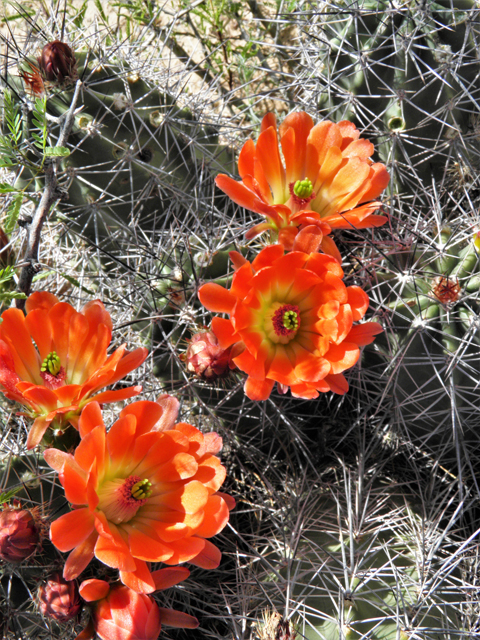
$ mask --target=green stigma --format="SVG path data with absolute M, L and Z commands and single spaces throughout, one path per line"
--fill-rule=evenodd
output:
M 132 487 L 131 492 L 131 496 L 137 500 L 142 500 L 146 499 L 150 497 L 152 493 L 152 488 L 151 490 L 152 485 L 150 481 L 145 479 L 135 483 Z
M 52 351 L 44 360 L 41 366 L 41 373 L 49 373 L 55 377 L 60 371 L 62 369 L 60 359 L 55 351 Z
M 313 187 L 311 182 L 307 177 L 303 180 L 299 180 L 295 182 L 293 189 L 294 194 L 298 197 L 303 199 L 308 198 L 312 195 Z
M 284 313 L 282 320 L 283 325 L 288 331 L 297 330 L 299 325 L 297 312 L 293 310 L 289 310 Z

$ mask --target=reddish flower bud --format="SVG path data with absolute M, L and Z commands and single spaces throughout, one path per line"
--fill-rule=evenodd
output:
M 77 616 L 81 608 L 81 600 L 79 594 L 77 585 L 75 581 L 66 581 L 59 572 L 51 576 L 47 582 L 39 587 L 38 594 L 38 606 L 42 614 L 47 617 L 53 618 L 60 622 L 67 622 Z
M 209 331 L 197 333 L 191 338 L 185 357 L 187 371 L 194 374 L 203 379 L 209 381 L 213 381 L 219 378 L 226 377 L 235 366 L 232 362 L 232 347 L 225 349 L 219 346 L 217 337 L 213 332 Z
M 149 596 L 145 594 L 140 594 L 125 586 L 119 585 L 112 588 L 106 597 L 98 602 L 94 611 L 93 619 L 95 630 L 101 640 L 116 640 L 120 638 L 124 640 L 157 640 L 161 627 L 161 617 L 159 609 L 155 601 Z
M 39 542 L 40 537 L 39 530 L 34 516 L 30 511 L 23 509 L 8 507 L 7 505 L 0 514 L 0 558 L 8 562 L 20 562 L 34 553 Z
M 57 40 L 45 45 L 42 50 L 41 56 L 37 58 L 42 74 L 47 81 L 63 84 L 67 79 L 74 80 L 77 78 L 76 60 L 71 48 L 66 44 Z

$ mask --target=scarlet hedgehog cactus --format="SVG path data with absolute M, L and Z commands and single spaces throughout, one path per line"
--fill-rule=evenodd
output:
M 234 202 L 266 217 L 268 221 L 257 225 L 246 234 L 248 240 L 268 230 L 274 242 L 279 241 L 286 249 L 313 250 L 319 249 L 341 261 L 341 256 L 334 242 L 329 236 L 333 229 L 358 229 L 383 225 L 387 220 L 386 216 L 374 215 L 381 205 L 377 199 L 390 181 L 385 165 L 371 161 L 374 148 L 372 143 L 360 137 L 360 133 L 350 121 L 342 121 L 337 124 L 327 120 L 314 125 L 312 118 L 305 111 L 288 115 L 277 132 L 276 117 L 268 112 L 262 120 L 261 132 L 256 144 L 250 139 L 243 146 L 237 164 L 241 182 L 237 182 L 223 173 L 216 177 L 216 183 Z M 278 144 L 279 137 L 285 161 L 283 165 Z M 303 228 L 306 232 L 299 239 L 298 234 Z
M 120 579 L 127 586 L 140 593 L 149 593 L 155 591 L 155 584 L 147 562 L 163 562 L 171 565 L 187 562 L 206 568 L 215 568 L 220 562 L 220 551 L 207 539 L 221 531 L 228 521 L 232 499 L 217 492 L 225 477 L 225 469 L 215 455 L 222 447 L 221 439 L 214 433 L 204 435 L 190 424 L 175 422 L 179 403 L 169 395 L 156 402 L 140 401 L 127 406 L 107 433 L 98 403 L 92 401 L 83 411 L 78 425 L 82 439 L 74 455 L 50 448 L 44 455 L 47 463 L 58 472 L 67 500 L 76 508 L 51 523 L 50 537 L 54 545 L 62 552 L 73 550 L 66 562 L 64 573 L 65 579 L 75 579 L 95 556 L 103 563 L 120 571 Z
M 184 613 L 165 608 L 159 608 L 154 599 L 148 595 L 136 592 L 126 586 L 118 584 L 112 586 L 103 580 L 91 579 L 83 582 L 80 587 L 80 592 L 84 600 L 94 603 L 92 620 L 85 630 L 81 635 L 82 640 L 90 640 L 96 634 L 102 640 L 140 640 L 157 640 L 162 624 L 173 627 L 194 629 L 198 627 L 198 620 L 194 617 Z M 159 569 L 151 574 L 157 590 L 163 590 L 175 585 L 187 578 L 189 574 L 189 570 L 183 567 Z
M 354 326 L 354 322 L 363 318 L 370 302 L 366 293 L 358 286 L 346 287 L 342 280 L 343 272 L 337 260 L 324 254 L 295 251 L 286 254 L 283 245 L 273 245 L 262 250 L 251 264 L 239 254 L 232 251 L 231 256 L 237 268 L 229 291 L 214 283 L 204 284 L 199 291 L 200 302 L 211 311 L 230 314 L 230 319 L 215 317 L 212 322 L 212 329 L 222 347 L 227 348 L 236 343 L 237 354 L 243 346 L 243 351 L 233 358 L 233 362 L 248 375 L 245 385 L 245 395 L 254 400 L 264 400 L 268 398 L 276 381 L 283 393 L 290 387 L 293 396 L 314 399 L 321 392 L 333 391 L 343 395 L 349 388 L 343 373 L 357 362 L 360 354 L 360 347 L 373 341 L 374 336 L 383 330 L 377 322 L 369 322 Z
M 100 300 L 89 301 L 79 313 L 68 303 L 60 302 L 56 296 L 48 292 L 35 292 L 26 301 L 27 316 L 19 309 L 8 308 L 1 316 L 0 333 L 0 385 L 5 396 L 23 405 L 29 416 L 35 419 L 27 440 L 27 448 L 32 448 L 40 442 L 48 427 L 60 429 L 70 424 L 76 426 L 81 409 L 93 399 L 103 403 L 113 402 L 137 395 L 141 390 L 140 385 L 113 391 L 98 392 L 104 387 L 120 380 L 144 361 L 148 353 L 146 348 L 139 348 L 129 353 L 124 344 L 108 357 L 107 352 L 112 336 L 112 320 Z

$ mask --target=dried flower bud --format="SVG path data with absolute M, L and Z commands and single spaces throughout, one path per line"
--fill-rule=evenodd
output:
M 185 357 L 187 371 L 195 374 L 199 377 L 205 380 L 210 381 L 225 377 L 229 374 L 230 370 L 235 366 L 232 362 L 232 347 L 225 349 L 219 346 L 217 338 L 213 332 L 209 331 L 196 333 L 191 339 Z
M 67 622 L 77 616 L 81 608 L 81 601 L 78 590 L 78 587 L 75 581 L 65 581 L 61 574 L 57 573 L 51 576 L 46 583 L 40 586 L 38 592 L 38 606 L 42 614 L 47 617 L 53 618 L 60 622 Z
M 8 562 L 20 562 L 32 555 L 36 549 L 40 539 L 39 528 L 34 516 L 30 511 L 23 509 L 8 507 L 7 505 L 0 514 L 0 558 Z
M 20 69 L 20 74 L 27 88 L 31 94 L 38 96 L 43 96 L 45 92 L 44 82 L 39 69 L 35 65 L 28 61 L 27 62 L 31 70 Z
M 41 56 L 37 59 L 42 73 L 44 77 L 47 81 L 63 84 L 67 79 L 74 80 L 77 78 L 76 60 L 71 48 L 66 44 L 57 40 L 45 45 L 42 50 Z

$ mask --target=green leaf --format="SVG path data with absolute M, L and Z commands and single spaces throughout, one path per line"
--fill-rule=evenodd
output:
M 62 146 L 58 146 L 52 147 L 46 146 L 44 152 L 45 156 L 54 157 L 68 157 L 70 154 L 70 150 L 67 148 Z
M 0 183 L 0 193 L 4 193 L 15 192 L 18 190 L 16 188 L 6 183 Z
M 21 485 L 20 487 L 14 488 L 9 490 L 5 492 L 0 493 L 0 504 L 8 503 L 22 488 Z
M 47 270 L 49 271 L 42 272 L 33 276 L 32 282 L 34 283 L 44 279 L 51 275 L 57 273 L 53 270 Z
M 23 192 L 18 192 L 12 201 L 8 208 L 6 220 L 4 224 L 4 230 L 8 237 L 12 233 L 17 223 L 18 218 L 23 198 Z
M 81 29 L 83 26 L 84 19 L 87 8 L 88 2 L 88 0 L 84 0 L 82 7 L 79 10 L 77 14 L 73 19 L 73 22 L 78 29 Z
M 0 295 L 0 299 L 3 304 L 10 304 L 12 300 L 23 299 L 27 299 L 28 296 L 25 293 L 16 291 L 13 291 L 9 292 L 1 292 Z
M 81 289 L 82 291 L 91 295 L 96 295 L 94 291 L 90 290 L 82 285 L 81 286 L 80 282 L 71 276 L 61 273 L 60 275 L 73 285 Z
M 100 0 L 95 0 L 95 5 L 101 16 L 104 23 L 107 23 L 108 22 L 101 3 Z

